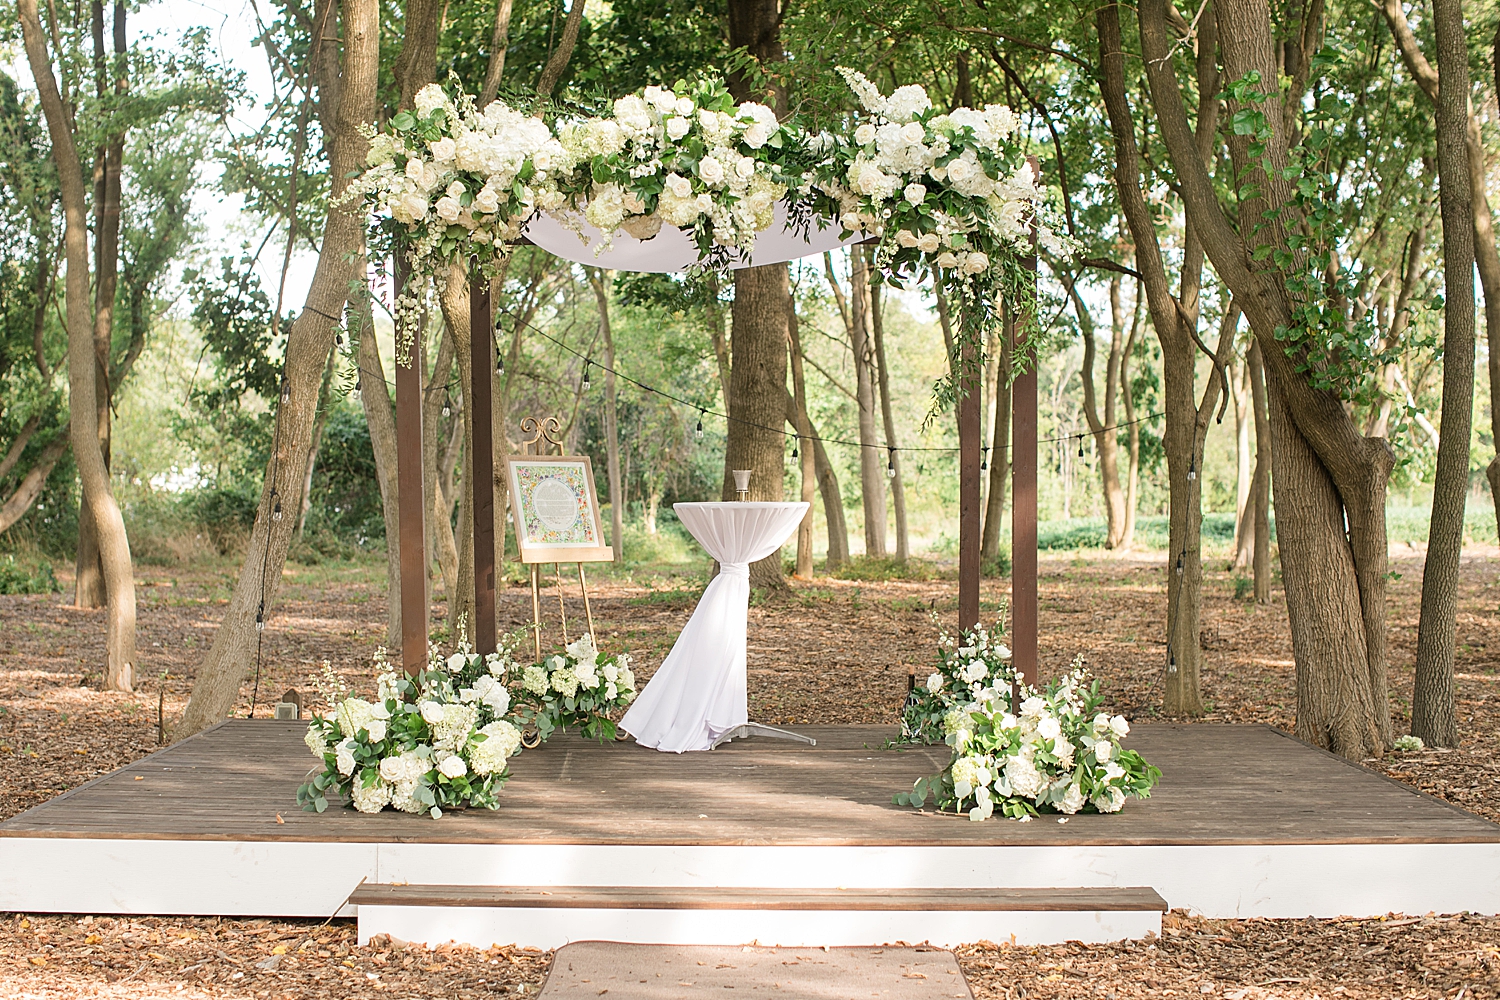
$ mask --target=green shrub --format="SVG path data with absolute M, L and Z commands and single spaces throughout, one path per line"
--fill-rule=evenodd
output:
M 51 563 L 45 560 L 38 560 L 29 567 L 18 561 L 14 554 L 7 554 L 0 558 L 0 595 L 38 594 L 59 592 L 61 588 L 55 576 Z

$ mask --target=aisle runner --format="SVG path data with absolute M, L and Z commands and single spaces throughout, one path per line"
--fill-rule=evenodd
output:
M 951 952 L 922 948 L 777 948 L 640 945 L 605 942 L 578 942 L 557 950 L 540 1000 L 696 1000 L 704 996 L 761 997 L 788 1000 L 857 1000 L 864 997 L 885 1000 L 972 1000 L 972 994 Z

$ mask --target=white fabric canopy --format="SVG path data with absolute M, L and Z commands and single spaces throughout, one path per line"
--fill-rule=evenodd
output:
M 621 721 L 621 727 L 642 745 L 670 752 L 710 749 L 714 740 L 727 731 L 748 722 L 746 664 L 749 564 L 770 555 L 793 534 L 808 508 L 808 503 L 727 502 L 723 503 L 678 503 L 673 506 L 684 526 L 720 564 L 720 573 L 709 583 L 695 611 L 667 657 Z
M 700 259 L 698 249 L 687 233 L 671 225 L 663 225 L 655 237 L 642 241 L 620 231 L 615 232 L 611 248 L 596 255 L 596 249 L 603 243 L 604 233 L 577 216 L 588 242 L 548 213 L 538 212 L 522 231 L 533 243 L 559 257 L 592 266 L 625 271 L 665 273 L 686 271 Z M 733 263 L 734 268 L 776 263 L 814 255 L 865 239 L 865 234 L 854 234 L 847 240 L 839 240 L 841 228 L 837 222 L 828 223 L 830 228 L 819 228 L 816 220 L 807 240 L 786 230 L 786 203 L 778 202 L 775 207 L 775 222 L 758 236 L 751 261 Z

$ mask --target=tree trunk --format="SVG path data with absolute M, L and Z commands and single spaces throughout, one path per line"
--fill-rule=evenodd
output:
M 1140 425 L 1135 407 L 1129 368 L 1130 358 L 1135 351 L 1140 329 L 1143 299 L 1137 282 L 1130 329 L 1122 356 L 1120 381 L 1122 411 L 1127 427 L 1127 456 L 1128 466 L 1125 489 L 1125 522 L 1120 549 L 1128 552 L 1133 546 L 1139 491 L 1140 447 Z
M 1011 355 L 1014 344 L 1014 314 L 1007 304 L 1004 308 L 1001 334 L 999 338 L 993 424 L 990 438 L 988 483 L 981 544 L 981 567 L 996 567 L 1001 543 L 1007 485 L 1010 479 L 1012 394 L 1010 381 Z M 945 302 L 939 317 L 947 324 Z
M 1273 460 L 1265 372 L 1258 339 L 1252 338 L 1246 360 L 1246 367 L 1249 376 L 1255 429 L 1256 457 L 1251 493 L 1253 520 L 1250 533 L 1254 541 L 1253 560 L 1254 591 L 1256 604 L 1266 605 L 1270 604 L 1271 571 L 1270 548 L 1270 478 Z
M 0 506 L 0 534 L 12 526 L 25 514 L 42 490 L 53 468 L 70 445 L 70 425 L 65 424 L 55 437 L 37 456 L 31 467 L 12 493 Z M 20 449 L 16 449 L 18 458 Z
M 1470 81 L 1461 0 L 1433 0 L 1433 21 L 1440 78 L 1436 119 L 1437 156 L 1440 179 L 1440 206 L 1443 225 L 1445 292 L 1443 361 L 1442 424 L 1433 489 L 1428 546 L 1425 560 L 1412 708 L 1412 733 L 1431 746 L 1458 746 L 1454 675 L 1456 614 L 1466 495 L 1468 491 L 1474 380 L 1474 218 L 1466 146 Z
M 901 459 L 898 447 L 889 383 L 888 355 L 885 348 L 883 330 L 882 303 L 879 285 L 871 285 L 871 315 L 874 338 L 874 348 L 883 424 L 887 448 L 887 476 L 890 480 L 896 533 L 896 561 L 903 565 L 907 562 L 909 551 L 906 508 Z
M 805 381 L 799 323 L 795 296 L 788 296 L 788 342 L 790 366 L 793 382 L 794 412 L 790 421 L 796 429 L 799 437 L 796 457 L 799 463 L 800 478 L 800 499 L 809 504 L 808 510 L 798 527 L 795 576 L 802 580 L 811 580 L 814 572 L 813 532 L 814 528 L 813 502 L 818 485 L 812 426 L 807 411 Z M 834 547 L 830 538 L 830 553 Z
M 1269 170 L 1235 208 L 1238 220 L 1272 220 L 1241 236 L 1225 214 L 1190 127 L 1172 62 L 1165 0 L 1142 0 L 1139 8 L 1143 63 L 1159 126 L 1192 225 L 1200 234 L 1218 275 L 1239 300 L 1262 347 L 1267 373 L 1281 559 L 1298 673 L 1298 736 L 1341 755 L 1359 760 L 1383 752 L 1389 738 L 1384 618 L 1387 556 L 1384 512 L 1385 490 L 1394 457 L 1386 441 L 1361 436 L 1336 394 L 1312 388 L 1277 338 L 1277 331 L 1293 326 L 1293 307 L 1283 274 L 1255 258 L 1255 250 L 1288 251 L 1288 228 L 1298 224 L 1283 171 L 1287 163 L 1287 129 L 1274 130 L 1264 150 Z M 1218 0 L 1215 10 L 1226 77 L 1239 80 L 1254 70 L 1262 80 L 1275 80 L 1279 69 L 1266 0 Z M 1249 136 L 1229 135 L 1230 164 L 1237 178 L 1252 168 Z M 1287 99 L 1274 88 L 1258 108 L 1272 121 L 1283 121 Z
M 1125 518 L 1125 495 L 1120 483 L 1118 464 L 1118 441 L 1115 425 L 1116 406 L 1124 344 L 1125 329 L 1119 305 L 1120 278 L 1117 274 L 1112 278 L 1110 292 L 1112 316 L 1110 349 L 1106 362 L 1106 378 L 1102 413 L 1098 403 L 1094 374 L 1096 354 L 1095 327 L 1092 315 L 1076 289 L 1076 283 L 1072 275 L 1062 275 L 1063 281 L 1078 317 L 1083 343 L 1083 356 L 1080 377 L 1083 393 L 1083 413 L 1096 446 L 1107 517 L 1106 549 L 1119 549 L 1124 538 Z
M 1247 359 L 1229 370 L 1229 377 L 1234 414 L 1236 457 L 1236 505 L 1234 551 L 1231 568 L 1242 569 L 1252 566 L 1255 543 L 1254 534 L 1254 510 L 1252 501 L 1253 477 L 1251 442 L 1251 428 L 1254 421 L 1250 399 L 1252 378 L 1249 364 Z
M 874 355 L 869 319 L 868 269 L 863 249 L 855 246 L 850 252 L 851 267 L 850 318 L 851 345 L 857 382 L 858 431 L 860 446 L 861 488 L 864 520 L 865 555 L 869 558 L 886 558 L 885 464 L 877 438 L 875 420 L 875 387 L 873 375 Z
M 811 439 L 803 445 L 812 449 L 817 486 L 822 500 L 828 539 L 826 569 L 831 572 L 846 564 L 850 559 L 847 525 L 837 476 L 817 428 L 805 409 L 799 411 L 792 393 L 786 393 L 786 420 L 797 427 L 799 419 L 805 419 Z
M 727 441 L 722 496 L 725 501 L 734 499 L 733 469 L 751 469 L 751 500 L 780 501 L 783 497 L 785 441 L 786 400 L 789 282 L 785 263 L 736 270 L 733 312 L 731 387 Z M 751 565 L 751 586 L 765 588 L 785 588 L 779 548 L 775 553 Z
M 97 384 L 95 341 L 88 300 L 89 274 L 85 187 L 76 145 L 69 124 L 69 115 L 54 77 L 35 0 L 19 0 L 18 9 L 26 52 L 49 131 L 65 220 L 66 277 L 65 295 L 70 391 L 71 440 L 83 494 L 83 503 L 96 528 L 105 584 L 107 629 L 104 686 L 112 690 L 132 691 L 135 665 L 135 596 L 131 556 L 123 518 L 111 490 L 109 475 L 99 443 L 97 399 L 93 390 Z
M 94 349 L 95 353 L 95 393 L 98 427 L 98 445 L 107 471 L 111 466 L 112 406 L 115 385 L 111 381 L 112 338 L 118 283 L 119 238 L 121 203 L 121 185 L 124 132 L 114 132 L 96 152 L 95 195 Z M 78 543 L 75 564 L 75 607 L 96 608 L 106 604 L 103 564 L 94 520 L 86 507 L 80 510 Z M 91 7 L 97 96 L 105 100 L 110 87 L 104 41 L 104 12 L 102 0 L 95 0 Z M 126 8 L 117 1 L 113 14 L 114 89 L 117 94 L 123 94 L 129 85 L 126 71 Z
M 399 557 L 399 504 L 396 464 L 396 433 L 393 407 L 375 332 L 369 300 L 363 303 L 358 315 L 360 319 L 358 350 L 360 400 L 370 434 L 382 504 L 387 560 L 387 588 L 388 604 L 386 649 L 399 650 L 401 635 L 401 613 L 399 597 L 400 562 Z
M 498 0 L 495 23 L 492 35 L 485 79 L 479 94 L 478 106 L 481 110 L 494 101 L 498 93 L 504 69 L 509 41 L 509 30 L 514 0 Z
M 429 513 L 427 521 L 428 551 L 435 555 L 448 604 L 448 624 L 451 634 L 460 614 L 459 553 L 452 521 L 452 509 L 445 507 L 438 485 L 438 438 L 444 405 L 451 407 L 448 389 L 457 352 L 455 330 L 448 313 L 467 313 L 467 293 L 456 302 L 463 308 L 454 308 L 449 294 L 453 280 L 450 275 L 439 298 L 443 306 L 444 326 L 439 340 L 437 358 L 427 378 L 422 399 L 423 461 L 424 506 Z M 417 362 L 426 368 L 425 353 Z
M 331 209 L 326 216 L 317 263 L 302 312 L 289 330 L 286 352 L 284 398 L 277 410 L 277 445 L 267 466 L 266 484 L 238 582 L 208 655 L 198 669 L 186 712 L 173 734 L 184 737 L 221 721 L 234 706 L 242 680 L 257 658 L 257 616 L 274 605 L 291 536 L 291 519 L 276 521 L 271 517 L 277 487 L 299 488 L 316 408 L 318 384 L 337 326 L 326 317 L 342 314 L 350 284 L 362 274 L 363 214 L 358 210 Z M 358 128 L 374 122 L 379 49 L 378 4 L 373 0 L 343 0 L 341 20 L 342 60 L 325 59 L 319 75 L 320 106 L 332 189 L 330 202 L 337 198 L 364 163 L 367 145 Z
M 295 532 L 296 541 L 301 541 L 304 535 L 306 520 L 311 508 L 311 493 L 317 458 L 320 450 L 331 402 L 331 388 L 339 354 L 337 349 L 330 351 L 320 388 L 317 414 L 308 453 Z
M 605 349 L 605 364 L 604 368 L 607 466 L 608 485 L 611 508 L 612 547 L 616 563 L 623 559 L 623 533 L 624 505 L 620 465 L 615 374 L 615 355 L 609 316 L 609 295 L 606 272 L 596 268 L 587 270 L 588 278 L 594 294 L 599 316 L 599 326 Z
M 1485 469 L 1490 487 L 1497 525 L 1500 530 L 1500 253 L 1487 194 L 1487 159 L 1478 116 L 1474 113 L 1466 92 L 1464 113 L 1466 165 L 1469 179 L 1475 261 L 1484 295 L 1486 325 L 1492 441 L 1497 442 L 1497 453 Z M 1434 68 L 1422 53 L 1398 0 L 1384 0 L 1382 6 L 1404 60 L 1423 93 L 1436 105 L 1440 99 L 1440 68 Z M 1500 28 L 1497 28 L 1495 43 L 1495 83 L 1500 91 Z

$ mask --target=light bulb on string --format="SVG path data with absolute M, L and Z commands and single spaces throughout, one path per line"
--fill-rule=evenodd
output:
M 794 435 L 793 440 L 793 446 L 791 456 L 794 459 L 799 458 L 799 447 L 800 435 Z
M 503 356 L 500 355 L 497 348 L 497 355 L 495 369 L 496 375 L 505 375 L 505 366 Z
M 982 446 L 982 453 L 981 457 L 980 470 L 984 471 L 988 469 L 988 462 L 987 458 L 989 447 L 987 446 Z
M 451 416 L 451 406 L 449 401 L 445 399 L 441 413 L 444 418 Z
M 1078 450 L 1077 454 L 1080 459 L 1085 458 L 1084 439 L 1082 435 L 1079 435 L 1078 440 Z
M 888 461 L 887 472 L 888 478 L 894 478 L 896 474 L 895 461 L 896 450 L 893 447 L 888 450 Z
M 271 496 L 273 500 L 273 507 L 271 515 L 273 522 L 279 522 L 282 517 L 282 512 L 281 503 L 278 492 L 273 488 L 271 492 Z
M 357 401 L 361 399 L 362 395 L 362 379 L 357 379 L 351 393 L 352 398 Z
M 586 361 L 583 372 L 582 383 L 583 390 L 588 391 L 591 387 L 591 380 L 590 376 L 592 364 L 592 361 Z
M 703 416 L 705 411 L 700 408 L 700 413 L 694 433 L 697 440 L 701 440 L 704 435 Z
M 1184 558 L 1181 553 L 1176 560 L 1175 571 L 1178 576 L 1182 576 L 1184 572 Z
M 263 632 L 264 627 L 263 604 L 257 612 L 255 622 L 255 628 L 258 633 Z
M 1197 477 L 1196 465 L 1195 460 L 1195 455 L 1190 455 L 1190 462 L 1187 474 L 1187 480 L 1190 482 L 1195 481 Z
M 289 379 L 284 375 L 282 380 L 281 401 L 284 404 L 289 403 L 291 391 Z

